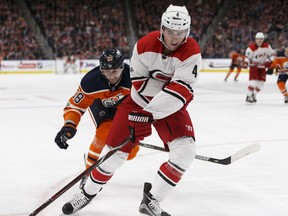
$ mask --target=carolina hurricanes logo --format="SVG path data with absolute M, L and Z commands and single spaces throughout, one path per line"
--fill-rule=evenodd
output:
M 149 73 L 150 77 L 161 81 L 165 83 L 169 82 L 170 81 L 172 76 L 168 74 L 164 74 L 162 71 L 158 70 L 152 70 L 154 71 L 149 71 Z
M 261 53 L 259 54 L 258 54 L 254 57 L 257 59 L 258 59 L 266 57 L 266 53 Z

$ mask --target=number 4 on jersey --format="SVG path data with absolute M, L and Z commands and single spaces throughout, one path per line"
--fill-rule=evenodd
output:
M 197 65 L 195 65 L 193 69 L 192 73 L 195 77 L 196 79 L 197 75 L 197 70 L 198 72 L 197 67 Z

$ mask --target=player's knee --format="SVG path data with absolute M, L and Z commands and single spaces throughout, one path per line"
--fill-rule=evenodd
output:
M 191 137 L 183 137 L 173 140 L 172 142 L 168 143 L 170 151 L 169 156 L 169 160 L 180 167 L 185 170 L 188 169 L 191 164 L 195 158 L 196 154 L 196 147 L 194 139 Z
M 114 173 L 116 169 L 117 169 L 122 166 L 127 159 L 128 155 L 129 154 L 120 150 L 113 154 L 113 155 L 100 165 L 100 168 L 109 173 Z M 102 156 L 106 155 L 111 149 L 109 148 L 111 147 L 105 146 L 101 154 L 101 156 Z
M 256 89 L 257 88 L 261 90 L 263 88 L 264 82 L 265 81 L 258 81 L 256 85 Z
M 93 144 L 96 150 L 97 148 L 99 152 L 100 150 L 100 153 L 106 144 L 105 141 L 106 140 L 100 139 L 97 137 L 95 137 L 93 141 L 92 146 Z

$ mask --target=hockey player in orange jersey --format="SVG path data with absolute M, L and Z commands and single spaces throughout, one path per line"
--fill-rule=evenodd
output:
M 229 56 L 231 59 L 231 63 L 229 71 L 228 71 L 224 80 L 226 82 L 229 77 L 234 70 L 235 66 L 237 69 L 237 70 L 236 74 L 234 78 L 234 81 L 238 81 L 237 79 L 241 71 L 242 65 L 243 61 L 244 63 L 245 55 L 243 55 L 239 52 L 233 51 L 229 54 Z
M 270 67 L 271 68 L 276 69 L 276 74 L 278 74 L 277 85 L 281 93 L 283 94 L 284 98 L 284 103 L 288 104 L 288 94 L 286 86 L 285 87 L 288 77 L 288 46 L 284 51 L 277 54 L 278 57 L 275 58 Z
M 68 147 L 67 140 L 73 138 L 76 133 L 77 129 L 76 129 L 80 121 L 83 114 L 88 110 L 96 127 L 96 131 L 94 139 L 91 143 L 86 161 L 86 169 L 98 160 L 100 154 L 106 142 L 106 138 L 110 129 L 117 107 L 120 103 L 130 91 L 131 86 L 130 73 L 130 67 L 124 63 L 124 58 L 121 52 L 116 49 L 106 49 L 103 53 L 100 59 L 100 66 L 96 67 L 90 71 L 83 77 L 77 90 L 74 96 L 69 99 L 69 101 L 64 109 L 64 125 L 56 136 L 55 141 L 58 146 L 62 149 L 67 149 Z M 137 144 L 129 155 L 128 160 L 134 158 L 139 150 L 139 146 Z M 80 188 L 82 188 L 86 181 L 85 176 L 80 183 Z

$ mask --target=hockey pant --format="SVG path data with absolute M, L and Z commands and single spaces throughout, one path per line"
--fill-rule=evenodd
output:
M 184 108 L 173 114 L 163 119 L 157 121 L 153 124 L 160 138 L 169 150 L 169 158 L 160 167 L 158 171 L 153 184 L 152 185 L 152 194 L 160 201 L 164 199 L 167 195 L 177 184 L 180 180 L 185 172 L 194 160 L 196 152 L 194 137 L 194 129 L 189 115 L 185 107 Z M 129 142 L 106 161 L 105 161 L 98 167 L 92 171 L 84 189 L 88 194 L 93 195 L 97 193 L 109 180 L 117 169 L 126 161 L 128 154 L 133 147 L 133 143 Z M 135 111 L 143 109 L 134 103 L 129 96 L 119 107 L 113 121 L 107 140 L 107 144 L 102 151 L 101 156 L 106 154 L 110 149 L 116 146 L 129 136 L 128 124 L 129 126 L 128 115 L 132 110 Z
M 106 141 L 112 122 L 112 120 L 108 121 L 106 121 L 102 123 L 101 124 L 97 129 L 95 135 L 95 136 L 90 146 L 87 159 L 86 160 L 86 168 L 88 168 L 98 160 L 100 156 L 100 154 L 106 143 Z M 134 158 L 139 150 L 139 146 L 138 145 L 134 147 L 128 156 L 128 158 L 126 159 L 130 160 Z

